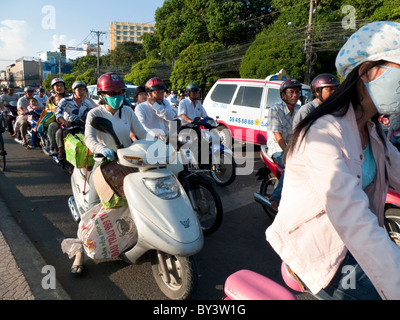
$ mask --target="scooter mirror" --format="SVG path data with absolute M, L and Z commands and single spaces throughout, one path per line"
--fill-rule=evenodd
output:
M 97 130 L 110 134 L 113 138 L 118 149 L 123 148 L 113 128 L 113 126 L 111 122 L 107 119 L 100 117 L 94 117 L 91 122 L 92 127 L 93 127 Z

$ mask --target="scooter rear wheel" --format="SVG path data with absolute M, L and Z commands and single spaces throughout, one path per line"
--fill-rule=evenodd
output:
M 176 300 L 184 300 L 190 297 L 197 281 L 197 271 L 193 257 L 183 257 L 170 255 L 160 251 L 153 251 L 151 260 L 153 275 L 160 289 L 169 299 Z
M 386 230 L 389 234 L 390 238 L 395 242 L 398 247 L 400 247 L 400 208 L 390 208 L 385 211 L 385 216 L 384 225 Z
M 274 190 L 278 183 L 278 179 L 272 174 L 270 173 L 267 178 L 264 179 L 261 184 L 260 189 L 260 194 L 262 195 L 270 201 Z M 266 206 L 262 205 L 264 210 L 271 219 L 275 219 L 276 213 L 270 206 Z

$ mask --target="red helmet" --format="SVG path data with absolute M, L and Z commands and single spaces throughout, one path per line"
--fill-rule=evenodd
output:
M 315 92 L 318 88 L 329 87 L 334 87 L 339 86 L 339 82 L 337 78 L 331 74 L 327 73 L 324 73 L 317 76 L 312 80 L 311 85 L 311 92 Z
M 146 84 L 146 90 L 151 92 L 152 91 L 157 90 L 161 90 L 159 89 L 165 90 L 167 89 L 163 80 L 159 78 L 155 77 L 150 79 L 149 79 Z
M 98 78 L 97 85 L 97 93 L 106 92 L 116 90 L 122 90 L 126 89 L 126 87 L 125 83 L 121 77 L 115 73 L 110 72 L 104 74 Z

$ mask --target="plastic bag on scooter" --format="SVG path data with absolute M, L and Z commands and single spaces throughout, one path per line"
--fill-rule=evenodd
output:
M 76 167 L 79 168 L 85 168 L 88 163 L 89 167 L 94 165 L 94 160 L 93 155 L 90 151 L 86 146 L 84 142 L 84 135 L 79 133 L 74 135 L 69 133 L 65 139 L 64 143 L 66 156 L 66 160 Z
M 134 245 L 137 240 L 137 231 L 129 210 L 129 206 L 113 209 L 105 209 L 101 202 L 83 215 L 78 227 L 78 237 L 83 243 L 83 247 L 87 255 L 93 259 L 103 259 L 116 258 L 123 252 Z

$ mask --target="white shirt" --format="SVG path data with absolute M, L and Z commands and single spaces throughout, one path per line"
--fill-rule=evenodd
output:
M 206 111 L 199 100 L 196 100 L 196 105 L 191 101 L 189 97 L 184 98 L 179 104 L 178 113 L 179 118 L 182 114 L 184 114 L 189 118 L 192 120 L 197 117 L 199 117 L 203 118 L 208 116 Z M 188 122 L 184 120 L 181 117 L 182 123 L 183 124 L 181 125 L 189 123 Z
M 132 143 L 130 136 L 131 131 L 136 135 L 138 139 L 145 139 L 147 135 L 146 131 L 143 127 L 132 109 L 128 106 L 124 106 L 121 111 L 121 119 L 119 110 L 113 114 L 109 111 L 108 111 L 104 105 L 98 105 L 98 106 L 90 110 L 87 115 L 85 130 L 85 145 L 94 153 L 102 153 L 102 149 L 106 146 L 116 151 L 117 149 L 114 140 L 109 134 L 101 132 L 92 127 L 90 124 L 93 117 L 101 117 L 109 120 L 113 123 L 113 128 L 120 142 L 126 147 L 130 146 Z
M 135 112 L 139 120 L 147 131 L 154 136 L 166 136 L 168 133 L 168 120 L 174 120 L 175 114 L 170 105 L 168 101 L 164 99 L 162 103 L 158 104 L 157 102 L 152 105 L 147 101 L 140 104 L 135 108 Z
M 44 106 L 45 106 L 48 99 L 48 97 L 49 96 L 45 95 L 42 97 L 38 96 L 40 95 L 35 95 L 34 98 Z

